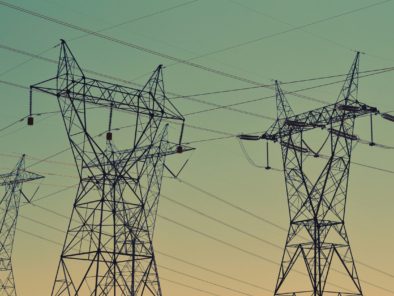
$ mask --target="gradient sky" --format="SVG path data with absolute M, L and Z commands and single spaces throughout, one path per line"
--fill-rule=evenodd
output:
M 275 79 L 285 82 L 308 78 L 347 73 L 354 56 L 354 50 L 362 51 L 360 71 L 394 66 L 394 37 L 392 37 L 394 1 L 340 0 L 325 1 L 243 0 L 197 0 L 177 8 L 143 18 L 139 18 L 188 1 L 175 0 L 159 1 L 106 1 L 14 0 L 13 4 L 93 30 L 98 30 L 127 21 L 133 21 L 102 33 L 113 37 L 182 59 L 188 59 L 252 40 L 261 40 L 194 60 L 196 63 L 266 84 Z M 7 46 L 57 60 L 58 49 L 54 47 L 61 37 L 66 40 L 83 68 L 143 83 L 158 64 L 165 65 L 165 83 L 168 91 L 186 95 L 251 86 L 247 83 L 181 64 L 92 36 L 75 39 L 83 34 L 0 5 L 0 80 L 27 86 L 55 75 L 56 65 L 3 49 Z M 209 295 L 272 295 L 279 267 L 275 265 L 187 230 L 159 217 L 154 240 L 164 295 L 180 296 Z M 388 173 L 356 165 L 351 168 L 347 218 L 347 226 L 353 252 L 366 295 L 390 296 L 394 294 L 394 258 L 393 209 L 394 150 L 359 144 L 354 151 L 353 162 L 384 168 Z M 289 224 L 283 173 L 253 167 L 244 156 L 236 138 L 213 141 L 195 143 L 196 150 L 188 155 L 175 156 L 167 162 L 176 170 L 186 158 L 191 158 L 181 178 L 286 229 Z M 162 198 L 160 203 L 159 214 L 280 264 L 286 232 L 220 202 L 174 179 L 164 178 L 162 194 L 279 246 L 275 247 L 237 232 Z M 18 295 L 49 295 L 53 282 L 68 220 L 30 205 L 21 207 L 13 257 Z M 27 153 L 27 165 L 69 147 L 60 114 L 36 117 L 36 125 L 32 128 L 24 128 L 25 123 L 19 123 L 1 132 L 0 172 L 8 172 L 15 164 L 20 154 Z M 260 116 L 275 117 L 275 104 L 272 98 L 234 107 L 247 112 L 237 112 L 225 109 L 185 116 L 189 125 L 233 133 L 265 131 L 272 121 Z M 33 166 L 31 170 L 46 175 L 46 180 L 25 186 L 30 193 L 41 183 L 37 199 L 78 182 L 71 153 L 67 152 Z M 393 110 L 394 73 L 388 72 L 360 80 L 359 99 L 386 112 Z M 25 116 L 28 108 L 28 91 L 0 82 L 0 128 Z M 265 87 L 251 90 L 197 97 L 208 102 L 224 105 L 272 95 L 273 91 Z M 69 216 L 75 193 L 75 188 L 39 201 L 37 204 Z M 394 146 L 394 124 L 375 117 L 375 140 L 379 143 Z M 342 85 L 335 84 L 301 93 L 314 98 L 334 102 Z M 176 98 L 175 104 L 183 114 L 213 108 L 200 102 Z M 35 94 L 34 113 L 57 110 L 55 98 Z M 224 135 L 187 127 L 184 134 L 186 142 L 220 137 Z M 256 164 L 264 165 L 264 143 L 253 142 L 245 146 Z M 294 96 L 287 96 L 296 113 L 322 105 Z M 249 283 L 242 283 L 205 271 L 170 258 L 162 253 L 172 255 Z M 361 119 L 357 124 L 355 133 L 366 140 L 369 136 L 368 120 Z M 334 81 L 329 79 L 283 86 L 289 91 Z M 280 169 L 279 145 L 271 145 L 271 166 Z M 53 241 L 53 243 L 29 235 L 26 231 Z M 206 291 L 199 291 L 174 283 L 174 281 Z M 375 3 L 381 4 L 356 11 Z M 93 118 L 94 124 L 101 118 Z

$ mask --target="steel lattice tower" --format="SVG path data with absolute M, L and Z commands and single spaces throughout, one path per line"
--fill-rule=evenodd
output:
M 12 172 L 0 175 L 0 185 L 5 187 L 5 193 L 0 202 L 0 217 L 1 221 L 0 230 L 0 296 L 17 296 L 12 265 L 12 254 L 18 215 L 22 196 L 27 202 L 31 202 L 22 191 L 23 183 L 43 178 L 43 176 L 25 170 L 25 155 L 23 155 Z
M 75 160 L 80 180 L 53 288 L 52 295 L 99 295 L 158 296 L 162 295 L 156 262 L 152 243 L 162 179 L 166 156 L 192 149 L 181 145 L 184 122 L 184 118 L 168 99 L 165 94 L 162 72 L 162 65 L 158 67 L 142 89 L 136 89 L 86 77 L 66 43 L 62 39 L 57 75 L 50 79 L 31 86 L 31 90 L 40 91 L 56 97 L 59 105 L 70 144 Z M 111 123 L 113 111 L 121 111 L 130 115 L 130 123 L 134 123 L 133 132 L 129 139 L 131 144 L 124 150 L 118 150 L 112 143 Z M 109 125 L 106 142 L 100 144 L 92 134 L 88 119 L 90 110 L 87 105 L 106 108 L 110 111 Z M 168 125 L 172 122 L 182 127 L 176 143 L 172 143 L 167 139 Z
M 289 209 L 290 223 L 286 244 L 275 289 L 274 296 L 321 296 L 326 295 L 345 296 L 359 296 L 363 294 L 350 246 L 345 226 L 345 212 L 352 150 L 354 143 L 358 138 L 354 133 L 354 127 L 355 119 L 361 116 L 378 113 L 377 109 L 357 101 L 359 58 L 358 52 L 336 102 L 308 112 L 295 115 L 277 81 L 276 84 L 277 119 L 271 126 L 259 139 L 264 139 L 268 141 L 278 142 L 281 146 L 283 165 Z M 293 288 L 298 284 L 293 281 L 288 288 L 286 283 L 293 274 L 301 273 L 294 266 L 302 266 L 310 280 L 306 282 L 302 289 Z M 344 287 L 338 282 L 329 282 L 328 275 L 334 271 L 332 265 L 335 260 L 343 271 L 342 275 L 350 286 Z M 327 131 L 324 140 L 317 150 L 312 150 L 313 145 L 308 142 L 307 135 L 313 131 L 318 133 L 319 129 Z M 311 179 L 308 173 L 307 160 L 324 159 L 324 164 L 317 174 L 317 178 Z M 252 136 L 240 135 L 240 139 L 251 140 L 258 139 Z M 324 146 L 329 151 L 327 156 L 319 154 Z

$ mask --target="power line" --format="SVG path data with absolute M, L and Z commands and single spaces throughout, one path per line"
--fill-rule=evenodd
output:
M 220 90 L 207 92 L 203 92 L 194 94 L 178 96 L 173 97 L 170 99 L 176 99 L 181 98 L 192 97 L 207 96 L 215 94 L 219 94 L 244 91 L 253 90 L 270 86 L 271 88 L 274 84 L 259 86 L 254 86 L 238 88 Z M 281 82 L 281 85 L 287 85 L 292 84 L 309 82 L 313 81 L 331 79 L 340 77 L 344 77 L 348 74 L 337 74 L 335 75 L 329 75 L 298 80 Z M 380 68 L 367 70 L 358 72 L 361 74 L 366 73 L 386 71 L 390 71 L 394 70 L 394 67 L 383 67 L 385 68 Z M 343 80 L 340 80 L 339 82 L 343 82 Z M 297 90 L 293 92 L 298 92 Z M 338 82 L 333 82 L 336 83 Z M 319 87 L 321 86 L 316 86 Z M 275 96 L 270 96 L 273 97 Z
M 10 128 L 18 123 L 22 122 L 27 116 L 26 116 L 22 117 L 22 118 L 15 121 L 7 125 L 0 129 L 0 133 L 1 132 L 9 128 Z
M 271 246 L 275 248 L 282 249 L 282 247 L 258 236 L 249 232 L 243 230 L 224 221 L 216 218 L 207 214 L 204 212 L 195 209 L 168 196 L 161 194 L 161 197 L 179 206 L 195 213 L 208 219 L 224 226 L 235 231 L 247 236 L 264 243 Z
M 115 43 L 135 49 L 153 55 L 163 58 L 181 63 L 203 70 L 220 75 L 230 78 L 249 83 L 254 83 L 261 84 L 238 76 L 227 73 L 205 66 L 174 57 L 170 55 L 146 48 L 136 44 L 122 40 L 116 38 L 111 36 L 102 34 L 86 28 L 64 21 L 30 10 L 24 8 L 4 1 L 0 1 L 0 5 L 4 6 L 35 17 L 66 27 L 86 33 Z
M 25 116 L 7 125 L 2 128 L 0 128 L 0 132 L 1 132 L 10 128 L 19 123 L 23 122 L 28 116 Z M 39 116 L 53 114 L 60 113 L 60 111 L 51 111 L 47 112 L 35 113 L 31 114 L 34 116 Z M 6 135 L 1 135 L 0 137 L 2 137 Z M 3 81 L 0 81 L 0 83 L 3 83 Z
M 18 227 L 17 230 L 28 235 L 53 244 L 60 246 L 62 246 L 62 244 L 51 239 L 48 239 L 48 238 L 41 235 L 36 234 L 29 231 L 27 231 Z M 182 286 L 190 288 L 194 290 L 217 296 L 221 296 L 220 295 L 209 292 L 210 291 L 202 290 L 202 289 L 187 285 L 161 277 L 161 279 L 165 279 L 167 281 L 171 281 L 169 282 L 175 283 Z M 46 224 L 45 226 L 50 226 Z M 43 224 L 45 223 L 41 223 L 39 224 Z
M 198 288 L 182 283 L 172 280 L 166 278 L 161 276 L 160 279 L 164 280 L 171 283 L 176 284 L 176 285 L 185 287 L 196 291 L 204 293 L 215 296 L 222 296 L 215 293 L 204 290 L 200 288 Z
M 49 198 L 59 194 L 60 193 L 64 192 L 70 190 L 68 189 L 77 188 L 75 187 L 79 184 L 73 184 L 71 185 L 70 185 L 64 188 L 48 194 L 34 200 L 34 202 L 38 202 L 37 201 Z M 36 206 L 38 205 L 31 203 Z
M 199 140 L 193 141 L 188 142 L 187 144 L 199 143 L 203 142 L 214 141 L 223 139 L 236 138 L 237 135 L 235 134 L 230 133 L 213 129 L 209 128 L 195 126 L 195 125 L 186 124 L 184 125 L 190 128 L 221 135 L 221 137 L 217 137 L 213 138 Z M 367 168 L 372 169 L 383 172 L 390 173 L 394 173 L 394 171 L 387 169 L 369 165 L 356 162 L 352 161 L 353 164 Z M 36 163 L 31 164 L 29 167 L 31 167 L 38 164 L 42 162 L 46 162 L 46 161 L 63 153 L 69 150 L 71 148 L 67 148 L 65 149 L 57 152 L 43 159 L 41 159 Z
M 262 217 L 258 215 L 247 209 L 241 207 L 235 204 L 230 202 L 225 199 L 202 188 L 190 183 L 190 182 L 183 180 L 178 177 L 178 178 L 174 179 L 201 193 L 209 197 L 222 203 L 235 209 L 256 219 L 274 227 L 282 231 L 287 232 L 287 229 L 268 219 Z M 387 276 L 394 277 L 394 275 L 387 272 L 383 270 L 373 267 L 372 269 L 382 274 L 389 275 Z M 355 261 L 367 267 L 370 266 L 367 264 L 359 261 Z
M 270 259 L 252 252 L 241 248 L 237 246 L 214 237 L 198 230 L 192 228 L 176 221 L 172 219 L 159 215 L 157 216 L 161 218 L 177 225 L 181 227 L 209 238 L 218 242 L 225 245 L 242 252 L 258 258 L 273 264 L 278 265 L 277 263 Z M 49 210 L 51 212 L 62 217 L 68 218 L 65 216 L 57 213 L 57 212 Z M 41 206 L 37 206 L 39 207 L 46 210 L 47 209 Z
M 283 231 L 287 231 L 287 229 L 283 227 L 278 224 L 273 222 L 258 215 L 249 210 L 243 208 L 235 204 L 230 202 L 223 198 L 215 194 L 209 192 L 195 185 L 194 185 L 189 182 L 178 177 L 178 178 L 174 179 L 176 180 L 199 192 L 212 198 L 235 209 L 248 215 L 254 218 L 270 225 L 274 227 Z
M 221 140 L 234 138 L 234 135 L 226 135 L 228 136 L 224 136 L 211 138 L 197 140 L 186 142 L 185 144 L 189 145 L 194 144 L 206 142 L 209 142 Z
M 96 31 L 94 32 L 99 33 L 104 32 L 110 30 L 129 24 L 148 18 L 155 16 L 174 10 L 197 2 L 201 0 L 192 0 L 190 1 L 184 2 L 179 4 L 150 13 L 145 15 L 128 20 L 122 22 L 114 25 L 112 25 Z M 92 34 L 84 34 L 70 39 L 69 41 L 73 41 L 81 39 L 91 35 Z
M 186 114 L 185 116 L 188 116 L 200 113 L 203 113 L 224 108 L 233 111 L 262 118 L 272 120 L 275 118 L 268 116 L 262 115 L 246 111 L 238 109 L 232 108 L 232 106 L 235 106 L 272 98 L 275 96 L 271 95 L 269 96 L 240 102 L 227 105 L 221 105 L 197 99 L 192 100 L 208 105 L 215 106 L 214 108 L 207 109 Z M 286 94 L 294 94 L 302 91 L 309 90 L 338 83 L 343 81 L 336 81 L 333 82 L 322 84 L 315 86 L 304 88 L 294 91 L 287 92 Z M 212 132 L 221 134 L 226 136 L 230 136 L 232 134 L 228 133 L 219 131 L 214 131 L 213 129 L 197 127 L 190 125 L 186 125 L 192 128 Z M 22 85 L 11 82 L 5 81 L 0 80 L 0 84 L 1 83 L 24 89 L 29 89 Z M 362 76 L 360 78 L 366 77 L 383 73 L 389 71 L 394 70 L 394 68 L 383 68 L 381 72 L 374 73 Z M 58 114 L 58 111 L 53 112 Z M 325 101 L 318 101 L 323 103 Z
M 231 280 L 263 290 L 268 292 L 272 292 L 272 290 L 266 288 L 259 285 L 253 284 L 253 283 L 241 280 L 238 278 L 216 271 L 191 262 L 159 251 L 156 252 L 160 254 L 161 255 L 167 257 L 185 264 L 191 266 L 195 267 L 202 270 Z
M 228 0 L 226 1 L 231 2 L 247 10 L 251 11 L 269 18 L 279 23 L 281 23 L 291 27 L 292 28 L 296 27 L 296 26 L 287 22 L 267 14 L 259 10 L 255 9 L 237 1 L 233 0 Z M 354 51 L 355 50 L 349 48 L 349 47 L 342 44 L 336 41 L 327 38 L 302 29 L 303 28 L 297 29 L 295 29 L 320 39 L 324 40 L 333 44 L 334 44 L 339 47 L 350 51 Z
M 193 276 L 187 273 L 176 270 L 166 266 L 159 265 L 160 268 L 166 269 L 178 274 L 184 275 L 184 276 L 210 284 L 234 292 L 245 295 L 251 296 L 251 294 L 240 291 L 214 282 L 208 281 L 204 279 Z M 56 231 L 60 232 L 64 234 L 64 231 L 58 228 L 48 224 L 26 216 L 20 215 L 25 219 L 32 222 L 49 228 Z M 164 256 L 169 257 L 181 262 L 186 263 L 187 261 L 174 256 L 159 252 L 157 252 Z M 256 287 L 260 289 L 265 289 L 271 293 L 271 290 L 264 288 L 260 286 L 237 280 L 236 278 L 231 277 L 231 279 Z M 191 265 L 197 266 L 201 269 L 208 270 L 213 273 L 219 275 L 224 275 L 219 273 L 198 265 L 191 263 L 188 264 Z M 43 239 L 47 241 L 52 243 L 56 243 L 58 245 L 62 245 L 54 241 L 38 235 L 38 238 Z M 53 211 L 49 211 L 61 217 L 68 219 L 68 217 Z M 33 234 L 23 230 L 17 229 L 25 233 L 33 235 Z M 47 211 L 50 210 L 43 207 L 39 207 Z M 229 276 L 223 276 L 228 277 Z
M 226 286 L 220 284 L 214 283 L 214 282 L 199 278 L 200 277 L 193 276 L 187 273 L 178 271 L 163 265 L 158 265 L 159 268 L 164 269 L 170 271 L 179 275 L 182 275 L 189 278 L 212 285 L 224 289 L 240 294 L 248 296 L 253 296 L 252 294 L 241 291 L 236 289 L 230 288 Z
M 225 278 L 247 285 L 270 292 L 273 291 L 259 285 L 254 284 L 250 282 L 244 281 L 234 277 L 227 274 L 222 273 L 205 267 L 191 262 L 175 256 L 159 251 L 156 252 L 160 254 L 162 254 L 161 255 L 183 263 L 187 265 L 195 267 L 202 270 L 207 271 L 213 274 L 218 275 Z M 69 217 L 60 213 L 44 207 L 36 204 L 32 205 L 35 206 L 43 210 L 51 213 L 64 219 L 69 220 Z M 52 227 L 52 226 L 37 220 L 33 219 L 30 218 L 30 217 L 22 216 L 26 219 L 31 220 L 31 221 L 39 224 L 53 229 L 59 232 L 65 233 L 64 232 L 64 231 L 57 228 Z
M 158 215 L 160 218 L 170 222 L 188 230 L 206 237 L 237 250 L 276 265 L 278 265 L 277 263 L 265 257 L 252 252 L 241 248 L 237 246 L 222 240 L 200 231 L 183 224 L 167 217 L 161 216 L 163 215 Z M 219 220 L 199 211 L 193 209 L 193 211 L 201 213 L 205 217 L 218 220 L 215 222 L 217 222 L 230 228 L 240 230 L 232 226 L 228 226 L 230 224 L 218 222 Z M 372 286 L 389 292 L 394 294 L 394 291 L 385 288 L 372 283 L 367 281 L 362 281 L 365 283 Z M 67 219 L 68 217 L 46 208 L 33 204 L 33 205 L 37 206 L 42 209 Z M 379 271 L 384 274 L 389 275 L 389 273 L 380 270 L 376 268 L 372 268 L 376 271 Z M 167 201 L 168 200 L 176 201 L 167 197 L 166 197 Z M 184 204 L 177 202 L 180 205 L 184 206 Z M 367 267 L 370 265 L 362 264 Z M 271 245 L 275 244 L 270 243 Z M 190 207 L 186 206 L 190 209 Z M 262 217 L 257 216 L 260 218 Z M 337 271 L 340 273 L 342 272 Z M 264 241 L 266 243 L 268 242 Z
M 220 109 L 225 109 L 243 114 L 272 120 L 271 117 L 234 108 L 232 107 L 273 98 L 274 96 L 272 95 L 260 98 L 249 100 L 244 100 L 240 102 L 226 105 L 221 105 L 208 102 L 194 98 L 190 96 L 183 96 L 173 92 L 167 92 L 170 94 L 175 96 L 175 98 L 183 97 L 186 99 L 203 104 L 214 106 L 213 108 L 193 112 L 186 114 L 189 116 L 201 113 L 204 113 Z M 342 80 L 301 89 L 294 91 L 287 91 L 286 94 L 291 94 L 298 97 L 315 102 L 324 104 L 328 102 L 300 94 L 298 92 L 314 89 L 325 86 L 327 86 L 342 82 Z M 0 44 L 0 48 L 21 54 L 30 56 L 50 63 L 57 64 L 57 61 L 45 58 L 25 51 Z M 138 86 L 142 85 L 127 80 L 87 69 L 82 69 L 87 73 L 117 81 Z M 366 73 L 380 71 L 380 72 L 362 76 L 360 78 L 379 74 L 394 70 L 394 68 L 392 67 L 378 69 L 368 70 L 360 73 Z M 24 89 L 29 89 L 22 85 L 12 82 L 0 80 L 0 83 Z M 291 83 L 302 82 L 305 80 L 303 80 L 289 82 Z M 263 87 L 260 83 L 257 87 Z M 313 78 L 307 79 L 312 81 Z M 331 76 L 336 77 L 336 74 Z M 263 85 L 265 86 L 269 87 L 269 85 Z
M 114 37 L 96 32 L 89 29 L 66 22 L 43 14 L 33 11 L 24 8 L 4 1 L 0 0 L 0 4 L 7 7 L 32 16 L 76 30 L 116 43 L 125 46 L 147 53 L 153 55 L 180 63 L 202 70 L 218 75 L 258 86 L 265 86 L 265 84 L 233 74 L 228 73 L 223 71 L 199 64 L 182 59 L 150 49 L 144 47 L 133 43 L 118 39 Z M 294 95 L 304 99 L 306 96 L 296 94 Z M 267 88 L 273 90 L 273 87 L 267 86 Z M 385 0 L 388 1 L 393 1 L 391 0 Z
M 193 228 L 182 223 L 176 221 L 172 219 L 158 214 L 157 216 L 162 219 L 178 226 L 205 237 L 231 248 L 259 259 L 275 265 L 279 265 L 279 264 L 272 260 L 266 257 L 262 256 L 258 254 L 242 248 L 231 243 L 225 241 L 214 236 L 210 235 L 206 233 Z M 367 281 L 361 281 L 364 283 L 393 294 L 394 294 L 394 291 L 377 285 Z M 298 273 L 307 276 L 307 274 L 296 270 L 294 271 Z M 332 283 L 331 283 L 331 285 L 342 288 L 344 288 L 336 284 Z M 346 274 L 343 272 L 341 272 L 337 270 L 333 269 L 334 270 L 341 274 Z
M 30 58 L 8 69 L 1 73 L 0 72 L 0 76 L 2 76 L 22 66 L 35 59 L 35 57 L 30 57 Z M 51 46 L 50 48 L 46 49 L 43 51 L 37 54 L 34 55 L 40 57 L 51 50 L 55 48 L 57 46 Z
M 166 221 L 176 225 L 187 230 L 205 237 L 231 248 L 240 252 L 251 256 L 259 259 L 266 262 L 270 263 L 274 265 L 278 265 L 278 263 L 271 259 L 253 252 L 245 249 L 233 244 L 206 233 L 198 230 L 179 222 L 167 217 L 166 217 L 159 214 L 157 216 L 162 219 Z
M 231 229 L 260 241 L 277 248 L 281 249 L 281 246 L 273 243 L 262 238 L 247 232 L 241 229 L 214 217 L 211 216 L 201 211 L 197 210 L 178 201 L 172 198 L 165 195 L 161 194 L 162 198 L 163 198 L 171 202 L 198 214 L 208 219 L 225 226 Z M 384 271 L 371 266 L 365 263 L 357 262 L 363 265 L 378 272 L 386 275 L 390 277 L 394 277 L 393 275 Z M 47 211 L 50 211 L 55 214 L 64 218 L 68 219 L 68 217 L 46 208 L 36 205 L 35 205 Z M 286 231 L 285 227 L 280 230 Z M 68 189 L 70 186 L 64 187 Z M 74 184 L 70 187 L 75 186 Z M 260 216 L 255 215 L 259 218 Z M 53 193 L 49 195 L 50 197 Z M 212 193 L 209 194 L 213 195 Z
M 167 217 L 162 216 L 158 215 L 160 218 L 170 222 L 188 230 L 206 237 L 237 250 L 276 265 L 279 265 L 275 262 L 265 257 L 241 248 L 232 244 L 212 236 L 183 224 Z M 176 202 L 178 204 L 188 208 L 188 209 L 198 213 L 210 219 L 216 219 L 216 222 L 226 226 L 234 230 L 234 229 L 238 231 L 243 231 L 226 223 L 221 223 L 223 222 L 206 214 L 191 208 L 180 203 Z M 394 275 L 391 274 L 369 265 L 361 262 L 357 262 L 380 273 L 384 274 L 391 277 L 394 277 Z M 43 207 L 35 204 L 32 204 L 46 211 L 48 211 L 58 216 L 68 219 L 68 217 L 52 210 Z M 390 290 L 367 281 L 362 281 L 365 283 L 372 286 L 386 291 L 394 294 L 394 291 Z M 265 240 L 260 240 L 273 246 L 280 247 Z M 176 201 L 166 196 L 164 197 L 168 200 Z M 282 229 L 286 232 L 285 228 Z M 256 216 L 260 218 L 262 217 Z M 246 235 L 250 236 L 249 234 Z
M 169 201 L 198 214 L 227 227 L 241 233 L 270 245 L 276 248 L 281 248 L 280 246 L 261 238 L 242 230 L 227 223 L 211 216 L 201 211 L 199 211 L 191 207 L 177 201 L 169 197 L 162 194 L 162 197 Z M 177 180 L 200 192 L 224 203 L 251 216 L 271 225 L 281 230 L 286 231 L 286 229 L 276 224 L 272 224 L 273 222 L 263 218 L 253 213 L 227 201 L 207 191 L 178 178 Z M 358 261 L 356 262 L 360 264 L 375 271 L 393 278 L 394 275 L 380 269 L 371 266 L 362 262 Z M 76 186 L 76 184 L 72 184 L 74 185 L 68 186 L 63 189 L 47 195 L 35 201 L 50 197 Z M 35 204 L 32 204 L 44 210 L 49 211 L 54 214 L 62 217 L 68 219 L 68 217 L 51 210 Z M 368 283 L 372 285 L 374 284 Z
M 0 135 L 0 138 L 3 138 L 16 133 L 26 128 L 27 126 L 25 125 L 23 126 L 22 126 L 15 130 L 11 131 L 8 133 Z M 53 116 L 55 114 L 51 114 L 43 118 L 40 118 L 36 123 L 42 122 L 43 121 Z
M 230 104 L 224 105 L 219 105 L 216 107 L 193 112 L 185 114 L 185 116 L 190 116 L 192 115 L 214 111 L 224 108 L 228 109 L 230 107 L 234 110 L 240 110 L 231 107 L 243 105 L 256 102 L 275 98 L 275 95 L 268 95 L 270 96 L 260 97 L 255 99 L 245 100 L 238 102 Z M 343 82 L 343 80 L 337 80 L 337 81 L 325 83 L 313 86 L 301 88 L 294 91 L 284 91 L 283 93 L 287 95 L 292 95 L 309 90 L 315 89 L 319 88 L 334 85 Z M 394 67 L 387 68 L 383 68 L 378 72 L 373 73 L 359 76 L 359 79 L 363 78 L 382 74 L 394 70 Z M 305 99 L 315 102 L 322 103 L 326 103 L 325 101 L 311 98 L 306 96 Z M 264 116 L 265 119 L 269 119 L 268 116 Z M 201 102 L 205 102 L 207 101 L 198 100 Z M 270 119 L 275 120 L 274 117 Z
M 297 30 L 299 30 L 314 37 L 328 42 L 346 50 L 353 51 L 355 50 L 351 48 L 344 44 L 339 42 L 317 34 L 306 30 L 296 28 L 296 26 L 292 24 L 282 20 L 276 17 L 274 17 L 265 13 L 260 10 L 255 9 L 237 1 L 231 0 L 226 0 L 228 1 L 236 4 L 246 9 L 267 17 L 275 21 L 286 25 Z M 390 59 L 364 52 L 364 54 L 368 55 L 368 56 L 383 60 L 393 61 L 394 60 Z
M 238 48 L 261 41 L 267 39 L 286 34 L 290 32 L 298 30 L 314 25 L 325 22 L 344 16 L 358 12 L 364 10 L 377 6 L 393 1 L 394 0 L 386 0 L 379 2 L 375 3 L 355 9 L 347 11 L 331 16 L 302 25 L 285 30 L 270 34 L 259 37 L 254 39 L 236 44 L 220 49 L 216 50 L 194 57 L 185 61 L 190 61 L 210 56 L 221 53 Z M 176 64 L 175 63 L 168 66 L 172 66 Z M 176 63 L 181 63 L 180 61 Z
M 185 97 L 185 99 L 207 105 L 216 107 L 213 109 L 225 109 L 239 113 L 256 117 L 261 118 L 269 119 L 271 120 L 273 118 L 259 114 L 239 109 L 231 108 L 231 106 L 224 106 L 217 104 L 209 102 L 208 102 L 190 97 Z M 8 81 L 2 80 L 0 80 L 0 83 L 14 87 L 28 90 L 29 88 L 20 84 Z M 141 86 L 130 81 L 121 81 L 126 83 Z M 93 75 L 97 75 L 100 73 L 98 73 L 93 71 L 89 71 L 96 73 Z M 108 76 L 106 75 L 98 75 L 103 77 Z M 177 95 L 175 96 L 179 96 L 179 94 L 173 93 L 171 93 Z M 111 77 L 113 77 L 109 79 L 114 79 L 114 77 L 110 76 Z M 52 61 L 56 63 L 58 62 L 54 61 Z M 0 48 L 2 47 L 0 44 Z M 172 92 L 168 92 L 169 94 Z M 110 77 L 105 77 L 108 78 Z
M 232 244 L 219 239 L 200 231 L 185 225 L 174 220 L 160 215 L 157 216 L 160 217 L 160 218 L 175 224 L 181 227 L 189 230 L 193 232 L 209 238 L 220 243 L 225 245 L 242 252 L 250 255 L 272 264 L 278 265 L 276 262 L 270 259 L 252 252 L 244 249 Z M 297 272 L 304 275 L 307 275 L 301 272 Z M 41 207 L 39 207 L 43 209 L 45 208 Z M 25 233 L 27 232 L 23 231 L 21 231 Z M 42 223 L 41 221 L 40 224 Z M 39 237 L 42 238 L 44 237 Z M 49 241 L 51 240 L 46 240 Z

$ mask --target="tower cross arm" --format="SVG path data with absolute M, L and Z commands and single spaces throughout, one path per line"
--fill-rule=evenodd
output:
M 159 157 L 165 157 L 173 154 L 180 153 L 176 151 L 179 144 L 167 142 L 166 149 L 153 149 L 151 149 L 155 147 L 149 146 L 144 146 L 138 147 L 131 149 L 127 149 L 113 152 L 114 156 L 113 161 L 104 156 L 100 160 L 94 159 L 88 163 L 84 164 L 84 168 L 90 168 L 95 167 L 106 166 L 111 165 L 115 167 L 120 167 L 128 163 L 132 164 L 138 161 L 144 161 L 147 159 L 151 159 Z M 195 148 L 186 145 L 182 145 L 182 152 L 185 152 L 195 150 Z M 131 157 L 128 155 L 132 155 Z
M 342 100 L 332 104 L 328 105 L 302 113 L 285 118 L 278 118 L 261 137 L 263 139 L 270 140 L 275 142 L 284 137 L 292 135 L 317 128 L 325 128 L 331 124 L 352 118 L 355 118 L 369 114 L 379 113 L 378 109 L 355 100 L 354 101 Z
M 67 83 L 58 88 L 56 84 L 57 77 L 35 84 L 30 86 L 31 90 L 41 92 L 58 97 L 79 101 L 83 101 L 88 104 L 99 107 L 111 108 L 127 112 L 137 113 L 148 116 L 157 117 L 173 120 L 179 120 L 183 122 L 184 118 L 165 95 L 161 94 L 160 98 L 147 90 L 141 89 L 137 89 L 126 86 L 120 85 L 82 76 L 78 76 L 74 75 L 73 79 L 68 81 Z
M 27 182 L 36 180 L 44 178 L 44 176 L 34 173 L 26 171 L 21 171 L 17 172 L 13 172 L 0 175 L 0 186 L 6 186 L 11 184 L 15 184 Z

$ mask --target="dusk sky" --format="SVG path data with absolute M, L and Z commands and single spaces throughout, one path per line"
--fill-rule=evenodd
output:
M 289 94 L 287 98 L 295 112 L 302 112 L 335 102 L 342 87 L 344 76 L 348 71 L 357 51 L 361 51 L 360 62 L 359 100 L 384 112 L 394 112 L 394 44 L 393 27 L 394 1 L 348 0 L 313 1 L 257 0 L 76 1 L 44 0 L 0 0 L 0 173 L 7 173 L 13 168 L 22 154 L 26 154 L 26 165 L 30 171 L 44 175 L 45 179 L 25 184 L 25 191 L 31 194 L 40 186 L 32 204 L 21 205 L 14 244 L 13 263 L 18 295 L 33 296 L 50 295 L 76 192 L 78 176 L 61 116 L 56 98 L 40 93 L 34 94 L 33 113 L 45 113 L 35 117 L 35 125 L 27 128 L 29 86 L 56 75 L 59 47 L 60 39 L 64 39 L 88 76 L 126 85 L 129 81 L 142 86 L 158 65 L 162 64 L 167 95 L 186 119 L 184 142 L 197 149 L 190 152 L 169 156 L 166 163 L 175 173 L 188 161 L 176 180 L 167 171 L 164 175 L 154 239 L 159 275 L 164 296 L 241 295 L 265 296 L 273 295 L 289 224 L 289 214 L 279 144 L 270 144 L 270 164 L 275 170 L 265 171 L 266 159 L 265 141 L 247 142 L 242 149 L 236 135 L 243 133 L 263 134 L 276 117 L 273 83 L 278 79 L 286 92 L 298 91 L 297 96 Z M 394 123 L 377 116 L 373 117 L 375 147 L 369 147 L 370 126 L 369 117 L 359 118 L 354 133 L 363 140 L 356 144 L 352 155 L 346 215 L 346 225 L 364 294 L 371 296 L 394 296 L 394 220 Z M 92 117 L 90 127 L 95 135 L 104 132 L 109 117 L 106 111 Z M 114 131 L 114 144 L 127 149 L 126 130 Z M 114 117 L 116 128 L 130 124 L 123 113 Z M 337 285 L 345 284 L 346 278 L 333 272 L 332 279 Z

